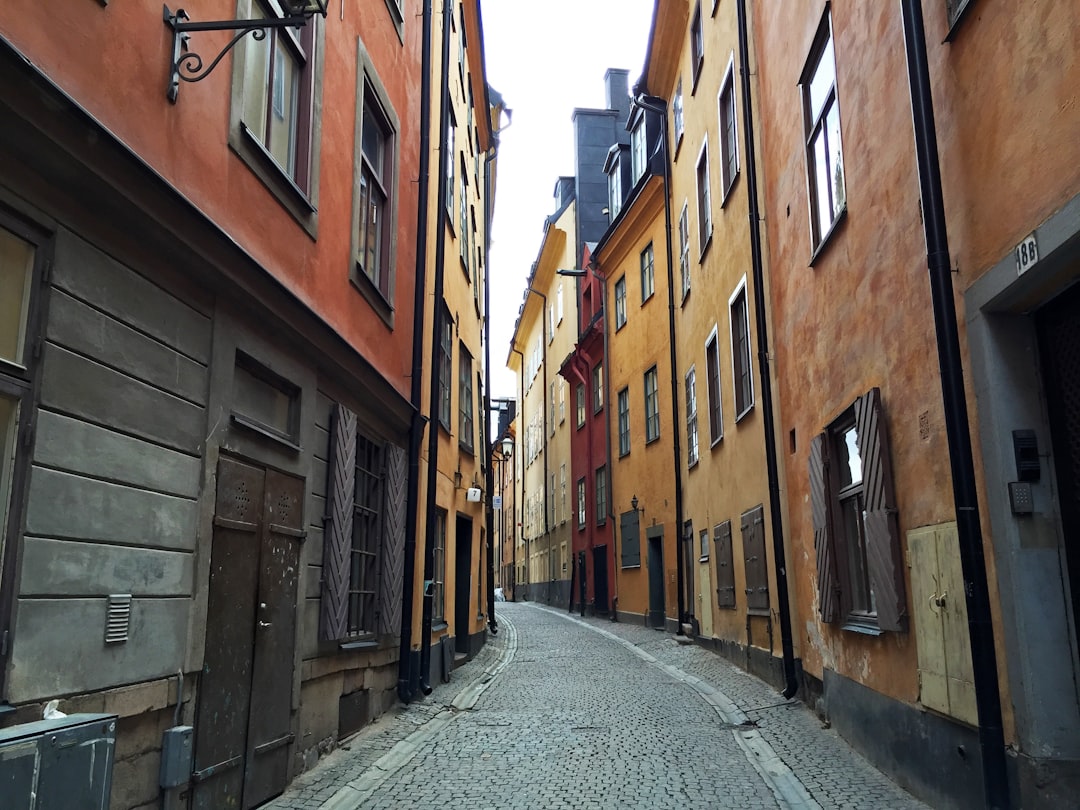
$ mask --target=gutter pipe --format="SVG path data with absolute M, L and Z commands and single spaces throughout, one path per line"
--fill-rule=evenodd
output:
M 485 157 L 484 234 L 484 259 L 483 266 L 484 300 L 485 406 L 485 419 L 490 425 L 491 409 L 490 307 L 490 286 L 488 280 L 488 257 L 490 245 L 490 232 L 494 186 L 488 167 L 498 154 L 498 139 Z M 488 438 L 486 450 L 486 484 L 487 564 L 488 626 L 493 635 L 498 633 L 498 626 L 495 614 L 494 556 L 494 513 L 492 500 L 494 493 L 494 443 L 489 435 L 486 429 L 483 434 Z M 490 104 L 485 113 L 490 116 Z
M 414 409 L 409 437 L 409 468 L 406 503 L 417 504 L 419 490 L 420 468 L 419 458 L 423 434 L 427 420 L 422 413 L 423 329 L 426 298 L 427 233 L 430 160 L 431 57 L 432 19 L 431 0 L 426 0 L 423 11 L 421 85 L 419 176 L 418 183 L 417 239 L 414 299 L 414 325 L 410 400 Z M 415 694 L 412 667 L 412 629 L 414 610 L 416 542 L 418 510 L 407 508 L 403 557 L 402 617 L 400 634 L 398 696 L 403 703 L 410 703 Z
M 529 583 L 529 567 L 530 563 L 526 539 L 524 535 L 524 517 L 523 513 L 525 501 L 524 466 L 523 461 L 523 473 L 521 477 L 521 496 L 520 503 L 514 503 L 514 545 L 512 554 L 515 566 L 514 577 L 514 601 L 517 602 L 516 539 L 518 524 L 517 517 L 519 508 L 522 509 L 521 533 L 525 550 L 525 585 L 527 590 Z M 522 453 L 524 444 L 526 427 L 524 413 L 524 402 L 525 398 L 524 377 L 525 362 L 523 352 L 519 350 L 511 348 L 511 353 L 520 356 L 519 375 L 520 404 L 518 410 L 519 425 L 524 429 L 517 432 L 522 435 Z M 514 455 L 520 459 L 519 451 L 516 447 Z M 513 475 L 516 476 L 516 461 L 514 461 Z
M 908 74 L 932 302 L 959 543 L 959 550 L 965 591 L 978 719 L 985 806 L 1005 810 L 1010 806 L 1007 764 L 1002 724 L 998 676 L 989 593 L 985 563 L 956 312 L 950 269 L 950 261 L 923 16 L 920 2 L 901 0 Z
M 449 49 L 452 6 L 444 1 L 442 26 L 441 61 L 440 130 L 439 150 L 441 158 L 436 203 L 437 213 L 431 354 L 431 386 L 429 404 L 429 417 L 433 420 L 428 435 L 428 456 L 424 562 L 424 594 L 421 635 L 420 676 L 421 691 L 427 696 L 433 689 L 429 682 L 431 651 L 431 636 L 434 590 L 434 543 L 438 466 L 439 429 L 438 424 L 439 400 L 439 355 L 444 313 L 443 297 L 445 246 L 447 175 L 445 168 L 447 160 L 454 160 L 455 156 L 446 154 L 446 142 L 449 114 Z
M 785 699 L 791 699 L 798 691 L 792 633 L 779 477 L 770 363 L 759 206 L 749 63 L 749 51 L 746 0 L 738 0 L 737 10 L 740 75 L 743 97 L 744 146 L 747 162 L 748 204 L 758 357 L 761 382 L 761 400 L 770 506 L 770 519 L 777 584 L 777 594 L 785 687 L 782 694 Z

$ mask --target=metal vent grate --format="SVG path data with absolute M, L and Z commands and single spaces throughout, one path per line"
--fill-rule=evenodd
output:
M 125 643 L 128 639 L 132 594 L 113 594 L 108 596 L 105 638 L 105 643 Z

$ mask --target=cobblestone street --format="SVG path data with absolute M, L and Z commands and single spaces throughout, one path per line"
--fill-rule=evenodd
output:
M 286 794 L 267 806 L 276 810 L 378 808 L 624 808 L 925 808 L 866 762 L 799 702 L 787 702 L 774 690 L 708 650 L 678 643 L 672 635 L 633 625 L 581 618 L 531 604 L 499 603 L 497 613 L 500 629 L 476 658 L 454 672 L 452 683 L 439 685 L 428 699 L 383 717 L 293 782 Z

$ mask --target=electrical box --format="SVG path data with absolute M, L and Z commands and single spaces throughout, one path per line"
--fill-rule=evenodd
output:
M 1032 514 L 1034 510 L 1033 505 L 1033 500 L 1032 485 L 1027 482 L 1022 481 L 1018 482 L 1008 482 L 1011 512 L 1016 515 L 1025 515 Z
M 189 726 L 175 726 L 165 730 L 163 734 L 159 783 L 162 788 L 169 789 L 184 785 L 191 779 L 193 756 L 193 728 Z
M 0 730 L 0 794 L 4 810 L 108 810 L 115 750 L 116 714 L 74 714 L 65 717 L 22 724 Z

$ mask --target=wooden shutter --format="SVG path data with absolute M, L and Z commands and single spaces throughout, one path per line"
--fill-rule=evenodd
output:
M 855 414 L 857 438 L 862 463 L 865 505 L 864 522 L 868 573 L 875 597 L 879 627 L 883 630 L 905 631 L 907 613 L 897 515 L 891 472 L 891 463 L 879 388 L 874 388 L 855 402 Z
M 718 606 L 722 608 L 734 608 L 736 604 L 735 580 L 733 566 L 733 555 L 731 525 L 731 521 L 725 521 L 713 528 L 714 544 L 714 554 L 716 559 L 717 573 L 717 598 Z
M 381 558 L 378 618 L 378 634 L 399 636 L 401 630 L 403 575 L 403 556 L 405 536 L 407 476 L 407 451 L 395 445 L 387 443 L 385 450 L 384 518 L 380 554 Z
M 347 633 L 350 562 L 354 508 L 356 438 L 357 424 L 356 415 L 342 405 L 336 405 L 331 423 L 326 512 L 324 524 L 323 582 L 320 617 L 320 640 L 335 640 L 343 638 Z
M 620 517 L 621 555 L 622 568 L 638 566 L 641 564 L 640 555 L 639 520 L 637 512 L 633 511 L 622 512 Z
M 836 556 L 830 522 L 828 475 L 828 443 L 826 433 L 820 433 L 812 439 L 810 448 L 809 475 L 815 550 L 816 554 L 819 610 L 823 622 L 836 622 L 839 618 L 839 589 L 836 565 Z
M 764 537 L 764 522 L 763 507 L 759 505 L 741 515 L 741 524 L 746 582 L 747 610 L 756 613 L 767 613 L 769 609 L 769 599 L 768 576 Z

